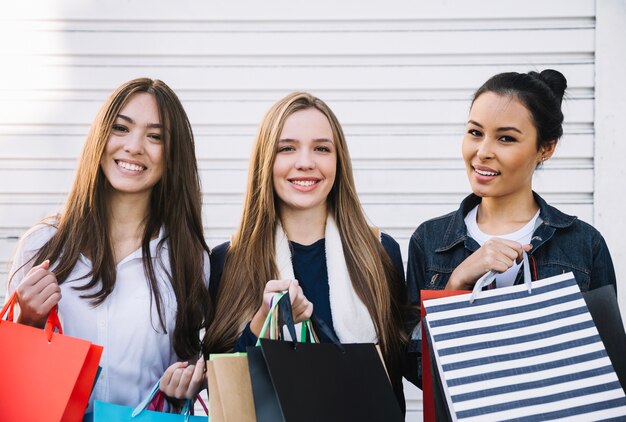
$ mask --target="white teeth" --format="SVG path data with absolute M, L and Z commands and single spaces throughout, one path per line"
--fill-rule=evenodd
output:
M 306 187 L 311 186 L 316 183 L 316 182 L 308 180 L 307 181 L 299 180 L 294 180 L 290 182 L 292 183 L 301 186 L 302 186 Z
M 488 176 L 495 176 L 499 175 L 499 172 L 492 172 L 475 169 L 476 172 L 481 175 Z
M 118 161 L 117 164 L 121 167 L 128 170 L 135 171 L 143 171 L 145 168 L 142 166 L 140 166 L 122 161 Z

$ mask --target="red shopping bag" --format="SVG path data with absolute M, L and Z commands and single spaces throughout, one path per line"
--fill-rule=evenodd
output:
M 0 421 L 78 421 L 82 420 L 94 382 L 103 348 L 88 341 L 63 335 L 56 307 L 51 311 L 44 330 L 13 322 L 13 312 L 16 301 L 16 291 L 0 312 L 0 371 L 2 378 L 0 385 Z M 1 320 L 8 313 L 8 320 Z M 59 332 L 53 332 L 56 327 Z
M 426 313 L 423 301 L 426 300 L 471 293 L 471 291 L 461 290 L 420 290 L 420 300 L 422 332 L 422 380 L 423 402 L 423 408 L 424 422 L 437 422 L 437 417 L 435 409 L 435 395 L 433 389 L 433 384 L 431 363 L 431 359 L 428 342 L 428 337 L 425 333 L 424 320 Z

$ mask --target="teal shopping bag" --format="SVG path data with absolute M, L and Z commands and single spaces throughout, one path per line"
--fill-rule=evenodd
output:
M 146 410 L 146 408 L 158 390 L 159 386 L 159 382 L 157 382 L 148 396 L 135 409 L 120 405 L 98 401 L 94 401 L 93 422 L 127 421 L 138 422 L 180 422 L 184 421 L 195 422 L 208 422 L 208 416 L 194 416 L 190 415 L 191 400 L 186 400 L 183 408 L 180 414 L 169 413 Z

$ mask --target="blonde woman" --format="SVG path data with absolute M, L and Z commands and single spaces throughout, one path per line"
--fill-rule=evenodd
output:
M 251 159 L 248 183 L 241 223 L 231 242 L 216 247 L 212 253 L 211 291 L 217 298 L 214 320 L 205 337 L 205 351 L 210 353 L 241 350 L 255 342 L 268 311 L 272 293 L 288 289 L 293 306 L 293 315 L 296 323 L 308 319 L 313 311 L 332 328 L 343 343 L 379 342 L 401 409 L 405 407 L 401 380 L 403 371 L 407 336 L 405 332 L 406 294 L 401 256 L 398 244 L 389 236 L 368 225 L 356 193 L 350 158 L 342 129 L 335 115 L 323 101 L 307 93 L 295 92 L 272 105 L 260 125 Z

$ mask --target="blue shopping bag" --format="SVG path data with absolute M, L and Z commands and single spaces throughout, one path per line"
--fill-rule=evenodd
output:
M 95 400 L 94 403 L 93 422 L 125 421 L 142 422 L 179 422 L 183 421 L 196 422 L 208 422 L 208 416 L 194 416 L 190 415 L 191 400 L 186 400 L 182 410 L 180 414 L 169 413 L 146 410 L 150 402 L 159 389 L 159 380 L 153 388 L 150 394 L 134 409 L 129 407 Z

